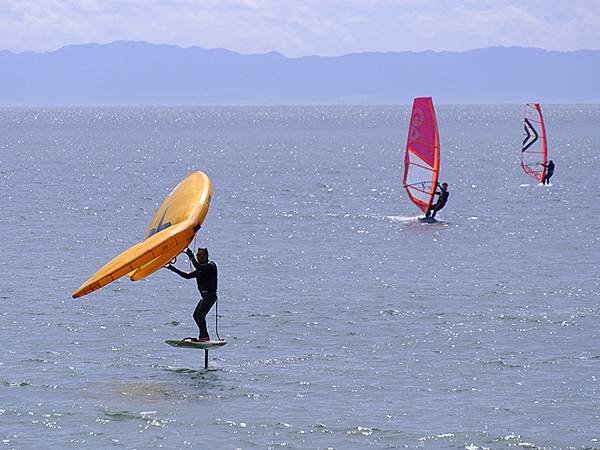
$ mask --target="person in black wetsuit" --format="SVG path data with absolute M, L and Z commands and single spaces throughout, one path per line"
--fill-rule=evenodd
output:
M 194 310 L 193 317 L 199 329 L 199 337 L 190 339 L 194 342 L 205 342 L 210 340 L 206 324 L 206 317 L 210 310 L 217 300 L 217 291 L 218 273 L 217 266 L 213 261 L 209 261 L 207 248 L 198 248 L 196 258 L 192 251 L 188 248 L 185 252 L 194 266 L 195 270 L 187 274 L 170 264 L 166 267 L 186 279 L 196 279 L 198 289 L 201 295 L 201 299 Z
M 442 183 L 442 186 L 438 182 L 437 186 L 441 189 L 434 194 L 439 196 L 437 202 L 431 205 L 428 210 L 425 217 L 427 218 L 430 217 L 435 218 L 436 213 L 444 207 L 447 202 L 449 195 L 449 193 L 447 189 L 448 185 L 447 183 Z
M 542 181 L 542 184 L 549 184 L 549 181 L 553 174 L 555 167 L 555 165 L 552 160 L 549 160 L 547 164 L 542 163 L 542 164 L 546 169 L 546 173 Z

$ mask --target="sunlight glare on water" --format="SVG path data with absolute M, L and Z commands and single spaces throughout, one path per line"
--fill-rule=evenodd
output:
M 355 107 L 0 109 L 0 180 L 2 204 L 1 281 L 0 438 L 7 448 L 67 447 L 186 448 L 598 448 L 599 398 L 599 195 L 587 180 L 595 180 L 598 164 L 600 106 L 544 105 L 550 156 L 557 164 L 552 186 L 539 186 L 518 167 L 523 108 L 519 106 L 437 106 L 442 150 L 441 180 L 450 184 L 450 198 L 436 225 L 421 224 L 400 183 L 409 108 Z M 199 295 L 194 284 L 163 270 L 140 282 L 121 280 L 78 300 L 70 294 L 103 263 L 142 238 L 154 211 L 174 186 L 192 170 L 204 170 L 215 184 L 212 206 L 195 245 L 208 247 L 219 268 L 219 333 L 229 344 L 210 353 L 210 370 L 203 370 L 203 353 L 169 347 L 162 341 L 195 335 L 192 313 Z M 179 268 L 190 270 L 185 256 L 179 257 Z M 214 310 L 208 329 L 215 338 Z

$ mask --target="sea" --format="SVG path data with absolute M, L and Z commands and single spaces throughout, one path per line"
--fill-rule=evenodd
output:
M 435 224 L 419 223 L 420 212 L 409 200 L 401 183 L 410 106 L 330 106 L 149 108 L 2 108 L 0 117 L 0 449 L 84 448 L 165 449 L 600 449 L 600 191 L 597 186 L 600 148 L 600 105 L 543 105 L 550 157 L 557 166 L 550 185 L 542 186 L 520 169 L 524 105 L 436 105 L 441 143 L 441 180 L 449 184 L 450 198 Z M 137 283 L 124 278 L 77 300 L 70 296 L 90 275 L 114 256 L 142 239 L 157 208 L 179 181 L 196 169 L 206 172 L 214 184 L 209 213 L 192 246 L 207 247 L 219 270 L 218 330 L 214 307 L 208 319 L 212 339 L 226 339 L 226 346 L 209 352 L 209 368 L 205 370 L 203 350 L 171 348 L 163 341 L 197 335 L 192 313 L 200 297 L 195 284 L 164 269 Z M 183 254 L 175 264 L 186 272 L 192 268 Z

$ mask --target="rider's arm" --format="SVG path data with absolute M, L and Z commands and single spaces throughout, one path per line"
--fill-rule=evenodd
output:
M 196 270 L 196 271 L 200 271 L 202 270 L 202 266 L 200 264 L 193 255 L 191 257 L 190 255 L 190 260 L 192 263 L 192 264 Z
M 167 266 L 167 270 L 168 269 L 182 277 L 186 279 L 189 279 L 197 277 L 196 276 L 197 271 L 189 272 L 191 273 L 186 273 L 178 269 L 174 266 L 170 264 Z
M 192 264 L 196 270 L 200 271 L 202 270 L 202 266 L 199 264 L 194 255 L 192 251 L 188 248 L 185 252 Z

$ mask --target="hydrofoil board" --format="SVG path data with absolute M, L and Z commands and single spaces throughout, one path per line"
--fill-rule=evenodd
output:
M 206 350 L 214 348 L 223 346 L 227 344 L 225 340 L 198 342 L 194 342 L 188 339 L 182 340 L 166 340 L 165 343 L 173 347 L 186 348 L 202 349 Z

